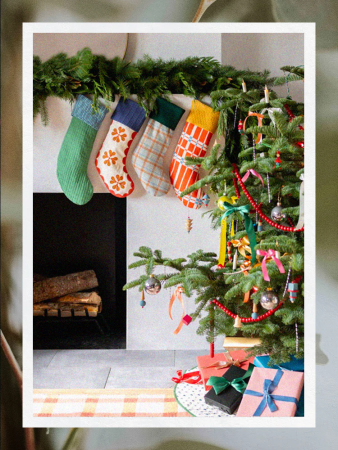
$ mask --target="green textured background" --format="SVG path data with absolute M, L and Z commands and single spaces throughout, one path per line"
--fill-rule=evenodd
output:
M 335 424 L 337 384 L 336 380 L 337 362 L 336 352 L 337 328 L 334 323 L 338 316 L 337 285 L 337 227 L 338 207 L 336 197 L 338 186 L 337 172 L 338 166 L 338 91 L 337 87 L 338 59 L 338 0 L 241 0 L 216 0 L 202 18 L 202 22 L 316 22 L 317 28 L 317 104 L 316 203 L 315 207 L 317 231 L 317 315 L 326 320 L 329 325 L 321 328 L 323 348 L 324 354 L 317 348 L 317 373 L 326 385 L 325 389 L 318 382 L 317 410 L 318 416 L 316 429 L 285 430 L 267 429 L 236 430 L 232 429 L 214 430 L 201 430 L 188 429 L 184 430 L 144 429 L 125 430 L 93 429 L 84 430 L 81 434 L 80 444 L 69 449 L 102 450 L 120 448 L 155 448 L 159 450 L 212 450 L 218 448 L 239 450 L 250 448 L 250 450 L 276 448 L 281 442 L 287 449 L 330 450 L 335 448 L 338 437 Z M 200 4 L 198 0 L 90 0 L 4 0 L 1 5 L 2 11 L 2 147 L 1 162 L 2 200 L 1 221 L 18 228 L 20 238 L 21 214 L 21 148 L 21 36 L 22 22 L 34 21 L 117 22 L 190 22 Z M 2 431 L 6 438 L 2 449 L 23 449 L 20 408 L 17 404 L 17 412 L 9 417 Z M 67 435 L 68 429 L 53 429 L 47 437 L 45 429 L 36 430 L 40 449 L 61 449 Z M 194 440 L 216 442 L 223 442 L 219 448 Z M 2 368 L 2 375 L 11 376 L 7 368 Z M 20 359 L 20 348 L 16 347 L 16 355 Z M 2 330 L 5 318 L 2 314 Z M 11 404 L 4 407 L 9 411 Z M 156 445 L 160 441 L 167 441 Z

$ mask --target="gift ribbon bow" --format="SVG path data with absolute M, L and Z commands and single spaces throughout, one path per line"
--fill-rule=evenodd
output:
M 252 219 L 249 217 L 250 205 L 234 206 L 226 202 L 223 203 L 225 211 L 220 220 L 222 220 L 231 214 L 235 212 L 239 212 L 244 218 L 244 222 L 246 231 L 248 236 L 251 250 L 252 254 L 252 263 L 256 262 L 256 254 L 254 249 L 256 244 L 257 244 L 255 236 L 255 232 L 253 226 Z
M 275 403 L 275 400 L 295 403 L 297 406 L 298 400 L 294 397 L 284 396 L 280 395 L 272 394 L 278 385 L 280 380 L 283 375 L 283 371 L 278 369 L 275 376 L 273 380 L 265 379 L 263 385 L 263 393 L 251 390 L 245 390 L 244 395 L 252 395 L 258 397 L 263 397 L 255 412 L 254 412 L 253 416 L 260 416 L 264 410 L 267 405 L 272 413 L 278 409 Z
M 186 373 L 183 374 L 183 370 L 179 370 L 175 373 L 177 373 L 178 377 L 172 377 L 172 381 L 173 381 L 178 384 L 178 383 L 185 382 L 189 384 L 200 384 L 201 382 L 201 375 L 199 371 L 190 372 Z
M 220 247 L 218 264 L 224 266 L 226 254 L 226 249 L 227 237 L 226 239 L 227 231 L 227 222 L 225 217 L 221 222 L 221 228 Z M 228 203 L 230 204 L 234 204 L 238 198 L 239 197 L 233 196 L 231 197 L 223 196 L 224 200 Z M 232 221 L 231 233 L 230 233 L 232 237 L 235 233 L 234 232 L 234 226 Z
M 177 296 L 177 298 L 181 304 L 182 308 L 182 317 L 180 322 L 177 328 L 175 329 L 174 334 L 178 334 L 181 329 L 183 325 L 183 321 L 182 320 L 185 315 L 185 309 L 183 299 L 181 295 L 182 292 L 184 292 L 184 288 L 179 286 L 174 291 L 169 303 L 169 315 L 172 320 L 173 320 L 171 313 L 172 307 L 173 304 L 176 298 Z
M 216 395 L 218 395 L 230 386 L 231 386 L 239 392 L 242 393 L 245 391 L 247 384 L 244 380 L 250 377 L 254 367 L 251 363 L 248 369 L 242 377 L 236 378 L 231 381 L 229 381 L 222 377 L 211 376 L 206 384 L 213 387 L 215 391 Z
M 234 247 L 237 247 L 239 253 L 243 256 L 248 259 L 251 259 L 251 256 L 246 254 L 246 252 L 251 253 L 250 242 L 248 236 L 244 236 L 243 238 L 236 240 L 231 240 L 231 244 L 232 243 Z
M 262 269 L 263 277 L 265 281 L 270 281 L 270 280 L 267 269 L 266 264 L 268 258 L 272 258 L 275 262 L 280 272 L 281 273 L 285 273 L 285 270 L 280 260 L 276 257 L 275 252 L 275 250 L 271 249 L 267 250 L 269 251 L 261 250 L 257 250 L 257 254 L 264 257 L 262 261 Z
M 241 366 L 244 362 L 248 360 L 248 358 L 245 358 L 241 360 L 238 359 L 234 360 L 231 355 L 229 351 L 227 355 L 225 352 L 225 357 L 226 361 L 218 361 L 208 366 L 200 367 L 203 369 L 216 368 L 214 369 L 218 370 L 229 367 L 233 365 L 237 367 L 241 367 Z
M 264 182 L 261 175 L 253 169 L 249 169 L 246 173 L 242 178 L 242 181 L 245 182 L 251 173 L 254 177 L 255 176 L 261 180 L 263 186 L 264 186 Z
M 249 111 L 248 115 L 245 119 L 243 125 L 243 133 L 245 130 L 245 125 L 248 118 L 248 117 L 253 116 L 257 117 L 258 122 L 258 126 L 262 127 L 262 120 L 264 119 L 264 115 L 257 113 L 256 113 Z M 258 144 L 262 139 L 262 134 L 258 132 L 257 137 L 255 143 Z

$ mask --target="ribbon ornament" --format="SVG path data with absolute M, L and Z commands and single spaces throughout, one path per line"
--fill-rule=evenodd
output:
M 272 258 L 276 264 L 280 272 L 281 273 L 285 273 L 285 270 L 280 260 L 276 257 L 276 251 L 272 249 L 267 250 L 269 251 L 261 250 L 257 250 L 257 254 L 264 257 L 262 261 L 262 269 L 263 277 L 265 281 L 270 281 L 266 265 L 268 258 Z
M 209 379 L 206 384 L 213 387 L 215 391 L 216 395 L 218 395 L 230 386 L 231 386 L 239 392 L 242 393 L 245 391 L 247 384 L 244 380 L 250 377 L 254 368 L 253 364 L 250 364 L 248 369 L 242 377 L 236 378 L 231 381 L 226 380 L 224 377 L 220 377 L 212 376 Z
M 255 113 L 250 111 L 249 110 L 248 115 L 245 119 L 243 125 L 243 133 L 245 130 L 245 125 L 248 118 L 248 117 L 253 116 L 257 117 L 259 127 L 262 127 L 263 124 L 262 121 L 264 119 L 264 115 L 263 114 Z M 262 134 L 258 132 L 257 137 L 255 143 L 257 144 L 261 142 L 262 138 Z
M 182 382 L 184 382 L 190 384 L 201 384 L 202 380 L 201 379 L 201 375 L 199 371 L 190 372 L 186 373 L 183 374 L 183 370 L 179 370 L 176 372 L 178 377 L 172 377 L 172 381 L 173 381 L 178 384 Z
M 274 112 L 278 112 L 282 113 L 283 111 L 282 112 L 281 108 L 266 108 L 261 111 L 261 114 L 264 114 L 266 111 L 268 114 L 270 119 L 274 126 L 275 126 Z
M 299 210 L 299 219 L 297 224 L 295 228 L 295 230 L 302 228 L 304 225 L 304 186 L 304 182 L 303 180 L 300 186 L 299 199 L 300 199 Z
M 173 304 L 176 298 L 177 296 L 177 298 L 181 304 L 182 308 L 182 317 L 180 322 L 178 326 L 174 331 L 174 334 L 178 334 L 181 329 L 183 325 L 183 319 L 185 316 L 185 309 L 183 299 L 181 295 L 184 291 L 184 287 L 178 286 L 173 293 L 169 303 L 169 315 L 172 320 L 173 320 L 171 313 L 172 307 Z
M 225 217 L 221 222 L 221 228 L 220 247 L 218 265 L 224 267 L 226 254 L 227 232 L 227 222 Z M 224 202 L 226 202 L 230 204 L 234 204 L 238 198 L 239 197 L 233 196 L 231 198 L 226 196 L 222 196 L 218 201 L 218 205 L 221 210 L 224 211 Z M 232 221 L 231 234 L 230 232 L 231 236 L 235 235 L 234 230 L 233 222 Z
M 255 246 L 257 244 L 254 230 L 252 221 L 249 215 L 250 208 L 249 204 L 240 206 L 234 206 L 226 202 L 223 203 L 225 211 L 220 220 L 226 219 L 225 218 L 235 212 L 239 212 L 244 218 L 244 223 L 245 227 L 249 240 L 252 256 L 252 262 L 253 264 L 256 260 Z
M 251 259 L 251 256 L 246 254 L 248 253 L 247 252 L 251 254 L 250 242 L 248 236 L 244 236 L 243 238 L 236 240 L 231 240 L 232 245 L 237 248 L 239 253 L 245 258 L 247 259 Z
M 259 178 L 262 183 L 263 187 L 264 186 L 264 182 L 261 175 L 253 169 L 249 169 L 246 173 L 242 178 L 242 181 L 245 182 L 249 176 L 251 174 L 256 177 Z
M 264 410 L 267 405 L 272 413 L 279 409 L 275 403 L 275 400 L 290 402 L 294 402 L 297 406 L 298 400 L 294 397 L 284 396 L 280 395 L 272 394 L 278 385 L 280 380 L 283 375 L 283 371 L 278 369 L 275 376 L 273 380 L 265 379 L 263 385 L 263 393 L 251 390 L 245 390 L 244 395 L 252 395 L 258 397 L 263 397 L 261 402 L 252 416 L 260 416 Z

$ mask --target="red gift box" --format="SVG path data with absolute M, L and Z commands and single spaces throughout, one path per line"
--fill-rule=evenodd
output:
M 237 351 L 219 353 L 215 354 L 213 358 L 210 357 L 210 355 L 198 356 L 197 358 L 197 362 L 202 378 L 205 390 L 208 391 L 213 387 L 205 385 L 211 376 L 222 376 L 232 365 L 236 365 L 242 369 L 247 370 L 250 363 L 253 363 L 254 357 L 248 358 L 247 353 L 241 349 Z M 221 366 L 222 361 L 225 365 L 228 363 L 227 367 L 217 369 L 217 367 Z M 213 367 L 208 367 L 216 363 L 217 365 Z
M 236 415 L 239 417 L 250 417 L 254 416 L 269 417 L 291 417 L 295 415 L 298 401 L 300 397 L 304 381 L 304 372 L 284 371 L 274 369 L 260 368 L 256 367 L 251 376 L 242 400 Z

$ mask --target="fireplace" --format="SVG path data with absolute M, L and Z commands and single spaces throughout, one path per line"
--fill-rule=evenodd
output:
M 73 348 L 124 348 L 126 336 L 126 293 L 121 289 L 126 281 L 126 199 L 117 198 L 109 194 L 94 194 L 91 200 L 85 205 L 80 206 L 73 203 L 63 194 L 35 193 L 33 201 L 33 273 L 46 277 L 58 277 L 73 273 L 91 270 L 95 272 L 98 282 L 97 291 L 102 300 L 102 311 L 99 318 L 101 322 L 99 328 L 96 319 L 87 316 L 72 318 L 54 317 L 46 320 L 46 317 L 34 317 L 34 349 Z

